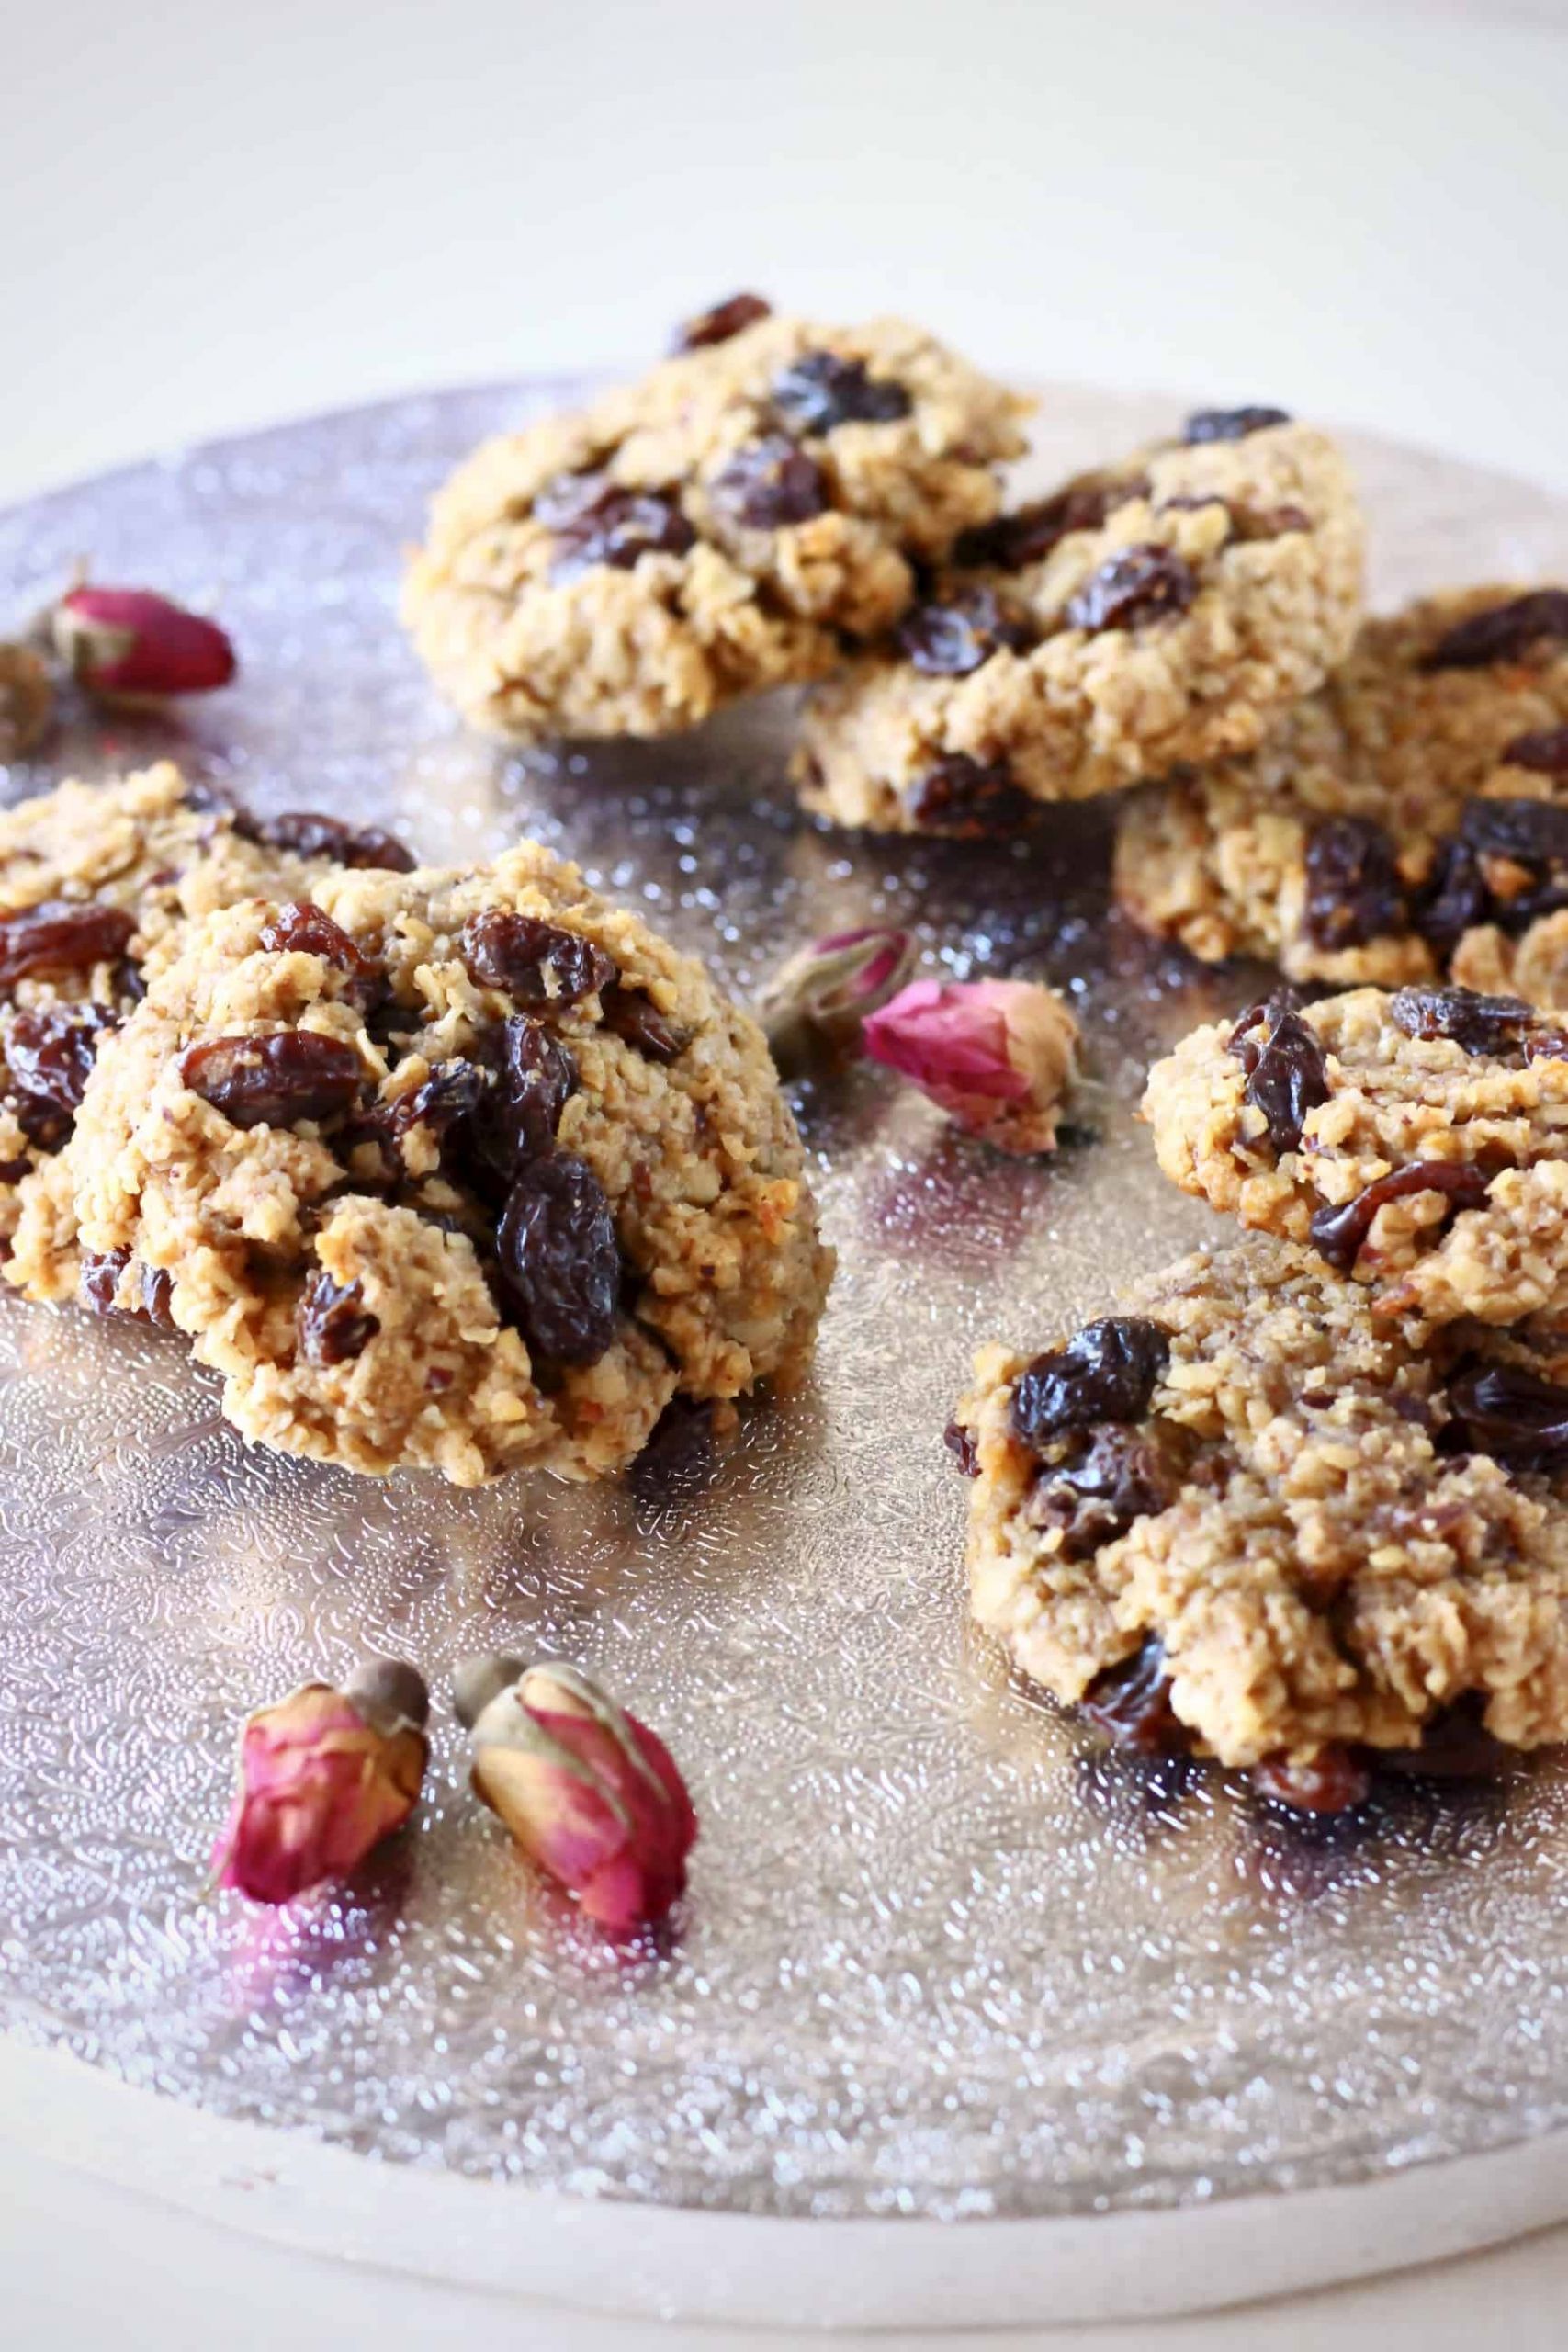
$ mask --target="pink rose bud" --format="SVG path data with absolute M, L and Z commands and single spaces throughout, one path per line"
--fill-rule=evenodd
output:
M 284 1904 L 322 1881 L 345 1875 L 409 1817 L 419 1794 L 428 1756 L 428 1691 L 412 1665 L 381 1659 L 358 1668 L 340 1690 L 322 1683 L 305 1684 L 288 1698 L 250 1716 L 241 1736 L 239 1791 L 211 1860 L 215 1882 L 265 1904 Z
M 232 644 L 221 628 L 149 590 L 103 588 L 84 584 L 70 591 L 53 610 L 52 628 L 58 653 L 86 693 L 105 701 L 130 703 L 210 691 L 229 684 L 238 667 Z
M 789 958 L 758 995 L 757 1012 L 779 1072 L 786 1078 L 799 1075 L 826 1052 L 849 1052 L 859 1045 L 865 1016 L 888 1001 L 903 983 L 914 961 L 915 945 L 908 932 L 889 927 L 868 927 L 822 938 Z
M 928 978 L 910 985 L 864 1023 L 865 1054 L 912 1080 L 967 1131 L 1010 1153 L 1039 1153 L 1055 1149 L 1062 1097 L 1077 1075 L 1077 1023 L 1058 996 L 1041 984 L 1010 981 L 942 982 Z
M 454 1677 L 454 1703 L 459 1718 L 470 1730 L 473 1752 L 472 1786 L 533 1861 L 579 1897 L 583 1911 L 612 1936 L 622 1937 L 662 1918 L 685 1887 L 687 1857 L 697 1834 L 697 1819 L 680 1772 L 660 1741 L 578 1668 L 555 1660 L 529 1667 L 505 1657 L 468 1660 Z

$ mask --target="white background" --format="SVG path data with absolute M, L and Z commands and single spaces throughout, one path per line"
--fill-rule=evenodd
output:
M 743 284 L 829 319 L 899 309 L 927 321 L 983 363 L 1227 402 L 1254 398 L 1422 441 L 1567 488 L 1568 6 L 1169 0 L 4 0 L 0 7 L 0 498 L 208 435 L 406 388 L 629 359 L 660 348 L 677 316 Z M 325 2348 L 393 2331 L 400 2351 L 482 2333 L 491 2344 L 677 2352 L 734 2339 L 503 2312 L 282 2256 L 0 2155 L 0 2338 L 21 2352 L 70 2352 L 109 2333 L 121 2347 Z M 1568 2342 L 1568 2239 L 1561 2234 L 1443 2271 L 1260 2314 L 1050 2336 L 1096 2352 L 1544 2351 Z

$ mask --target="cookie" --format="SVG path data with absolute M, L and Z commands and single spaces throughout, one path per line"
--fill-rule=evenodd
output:
M 1521 999 L 1449 987 L 1359 990 L 1299 1007 L 1286 994 L 1249 1008 L 1236 1020 L 1198 1029 L 1152 1070 L 1144 1106 L 1164 1174 L 1248 1227 L 1306 1244 L 1337 1271 L 1371 1287 L 1377 1314 L 1415 1313 L 1434 1323 L 1469 1317 L 1500 1326 L 1540 1313 L 1568 1317 L 1568 1015 L 1532 1008 Z
M 225 1376 L 224 1408 L 247 1439 L 371 1474 L 425 1464 L 467 1486 L 528 1465 L 578 1479 L 619 1470 L 644 1444 L 673 1396 L 727 1403 L 765 1379 L 787 1385 L 804 1374 L 832 1262 L 818 1238 L 798 1139 L 758 1028 L 715 992 L 700 967 L 585 888 L 574 868 L 525 843 L 488 868 L 389 875 L 336 869 L 317 880 L 314 904 L 247 903 L 200 923 L 98 1055 L 68 1148 L 87 1304 L 160 1315 L 191 1336 L 197 1357 Z M 27 1204 L 6 1272 L 35 1298 L 69 1295 L 75 1273 L 41 1204 Z
M 394 865 L 412 864 L 400 842 L 311 812 L 263 820 L 185 778 L 166 762 L 105 786 L 73 781 L 0 813 L 0 1240 L 15 1230 L 22 1188 L 39 1177 L 67 1138 L 97 1046 L 141 997 L 146 980 L 186 922 L 253 894 L 305 892 L 334 855 Z
M 842 644 L 885 632 L 910 602 L 917 568 L 941 560 L 960 533 L 992 519 L 1000 505 L 998 468 L 1023 448 L 1018 423 L 1028 404 L 973 369 L 919 328 L 890 319 L 851 329 L 820 327 L 754 306 L 716 312 L 698 343 L 581 413 L 553 418 L 480 447 L 438 495 L 404 592 L 404 617 L 440 688 L 476 727 L 523 742 L 551 737 L 660 736 L 689 728 L 742 695 L 821 676 L 842 658 Z
M 1451 974 L 1477 987 L 1506 985 L 1549 1002 L 1568 973 L 1568 926 L 1551 919 L 1568 893 L 1568 590 L 1491 586 L 1429 598 L 1364 626 L 1350 661 L 1292 715 L 1255 756 L 1141 792 L 1122 815 L 1115 860 L 1116 896 L 1138 924 L 1213 963 L 1241 954 L 1268 957 L 1294 979 L 1393 987 Z
M 1375 1758 L 1436 1770 L 1495 1760 L 1498 1746 L 1529 1748 L 1568 1736 L 1568 1518 L 1559 1473 L 1568 1454 L 1568 1357 L 1501 1335 L 1374 1318 L 1366 1293 L 1296 1246 L 1252 1234 L 1232 1250 L 1192 1255 L 1135 1291 L 1119 1310 L 1033 1358 L 999 1345 L 983 1349 L 950 1438 L 973 1476 L 967 1555 L 975 1617 L 1046 1690 L 1145 1753 L 1178 1750 L 1254 1770 L 1269 1792 L 1305 1809 L 1335 1810 L 1359 1798 Z
M 1045 501 L 965 535 L 926 600 L 905 617 L 894 643 L 857 660 L 810 697 L 795 769 L 807 806 L 845 825 L 887 831 L 983 834 L 1013 831 L 1036 804 L 1098 795 L 1178 765 L 1251 751 L 1285 708 L 1315 687 L 1349 650 L 1359 611 L 1363 530 L 1348 469 L 1329 438 L 1271 410 L 1189 419 L 1185 438 L 1142 450 L 1117 469 L 1082 476 Z

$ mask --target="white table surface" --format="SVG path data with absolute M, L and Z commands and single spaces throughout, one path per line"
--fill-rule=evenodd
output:
M 166 0 L 146 11 L 98 0 L 13 6 L 0 15 L 0 498 L 190 439 L 404 388 L 624 360 L 660 347 L 672 318 L 742 284 L 829 318 L 902 308 L 988 364 L 1218 401 L 1261 399 L 1425 442 L 1568 489 L 1568 321 L 1561 268 L 1568 198 L 1568 7 L 1560 0 L 1275 0 L 1275 5 L 1043 0 Z M 278 2252 L 0 2147 L 0 2340 L 20 2352 L 96 2344 L 326 2351 L 389 2328 L 410 2352 L 482 2328 L 490 2343 L 583 2352 L 691 2352 L 739 2335 L 530 2312 Z M 1568 2229 L 1461 2263 L 1288 2304 L 1154 2325 L 1051 2331 L 1059 2352 L 1405 2351 L 1542 2352 L 1568 2342 Z

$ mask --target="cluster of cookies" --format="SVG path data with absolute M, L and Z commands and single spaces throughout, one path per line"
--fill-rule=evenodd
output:
M 718 996 L 702 967 L 587 888 L 575 869 L 529 843 L 480 868 L 421 869 L 389 836 L 309 812 L 258 821 L 162 766 L 105 788 L 69 784 L 0 816 L 0 1221 L 6 1278 L 27 1295 L 175 1327 L 224 1381 L 224 1411 L 250 1440 L 372 1475 L 423 1464 L 469 1486 L 526 1465 L 580 1480 L 621 1470 L 687 1402 L 722 1412 L 761 1380 L 787 1386 L 804 1371 L 830 1275 L 794 1123 L 757 1024 Z

